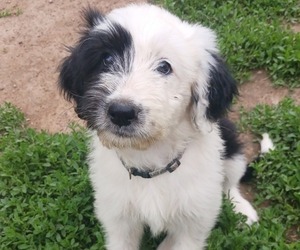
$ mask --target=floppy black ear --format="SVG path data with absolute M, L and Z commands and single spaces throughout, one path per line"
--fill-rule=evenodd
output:
M 84 93 L 84 80 L 88 72 L 87 68 L 90 67 L 90 62 L 83 56 L 87 54 L 83 45 L 88 39 L 90 30 L 96 25 L 100 23 L 104 20 L 103 15 L 97 10 L 89 7 L 82 11 L 82 17 L 84 21 L 84 27 L 81 33 L 81 38 L 74 47 L 67 47 L 69 54 L 66 58 L 64 58 L 58 69 L 59 71 L 59 77 L 58 84 L 61 91 L 66 99 L 70 101 L 74 100 L 77 105 Z
M 212 121 L 216 121 L 224 116 L 230 107 L 233 99 L 235 95 L 238 95 L 238 91 L 235 80 L 232 76 L 226 64 L 222 58 L 219 55 L 211 53 L 214 60 L 214 63 L 211 68 L 210 73 L 210 77 L 208 89 L 208 106 L 206 111 L 206 115 L 208 119 Z
M 210 53 L 211 57 L 211 60 L 209 72 L 209 76 L 207 82 L 207 87 L 202 87 L 202 85 L 196 82 L 192 87 L 192 121 L 196 129 L 200 130 L 204 133 L 211 131 L 211 123 L 216 122 L 224 116 L 230 107 L 234 96 L 238 94 L 238 90 L 234 79 L 231 75 L 225 62 L 219 55 Z
M 63 61 L 59 67 L 59 80 L 58 82 L 60 90 L 68 101 L 75 100 L 76 104 L 78 99 L 82 94 L 82 85 L 83 85 L 80 72 L 79 72 L 77 63 L 76 56 L 72 54 L 73 48 L 69 48 L 69 52 L 71 53 L 68 57 L 64 58 Z

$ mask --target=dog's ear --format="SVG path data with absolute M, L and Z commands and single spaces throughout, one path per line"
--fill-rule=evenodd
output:
M 88 40 L 89 34 L 92 28 L 101 23 L 104 19 L 104 16 L 97 10 L 89 7 L 82 11 L 82 18 L 84 23 L 84 27 L 80 33 L 81 37 L 77 43 L 74 47 L 67 47 L 68 53 L 69 51 L 69 56 L 65 57 L 62 62 L 58 68 L 59 74 L 58 84 L 61 92 L 68 101 L 75 101 L 76 106 L 75 109 L 76 112 L 79 116 L 78 108 L 80 100 L 83 96 L 85 87 L 84 84 L 84 80 L 87 72 L 86 68 L 90 67 L 89 66 L 87 60 L 83 57 L 84 53 L 84 48 L 83 44 Z
M 211 59 L 208 78 L 206 86 L 202 86 L 198 83 L 194 84 L 192 88 L 193 117 L 193 121 L 196 127 L 201 130 L 205 129 L 210 127 L 209 123 L 218 121 L 219 119 L 223 117 L 230 107 L 234 96 L 238 94 L 236 83 L 223 59 L 216 53 L 210 53 Z
M 73 53 L 75 49 L 76 48 L 68 48 L 70 54 L 68 57 L 64 58 L 60 66 L 59 67 L 59 78 L 58 82 L 60 90 L 63 94 L 65 98 L 69 101 L 74 100 L 77 104 L 77 102 L 82 94 L 83 80 L 81 76 L 75 53 Z
M 217 54 L 212 54 L 214 61 L 214 63 L 211 68 L 209 77 L 210 77 L 209 81 L 208 92 L 208 101 L 209 105 L 206 112 L 207 118 L 213 121 L 216 121 L 224 116 L 224 115 L 229 109 L 232 103 L 234 96 L 238 95 L 238 91 L 235 79 L 234 79 L 229 70 L 224 60 Z

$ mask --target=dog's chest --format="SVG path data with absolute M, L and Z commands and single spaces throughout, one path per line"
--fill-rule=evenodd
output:
M 179 169 L 172 173 L 166 173 L 163 175 L 154 179 L 143 179 L 139 177 L 133 177 L 131 185 L 128 190 L 131 194 L 129 206 L 131 207 L 133 213 L 139 216 L 141 220 L 150 227 L 151 231 L 155 234 L 163 231 L 167 231 L 171 228 L 178 226 L 178 222 L 189 223 L 200 218 L 199 217 L 204 216 L 200 211 L 207 211 L 221 201 L 221 182 L 222 176 L 218 175 L 209 177 L 204 171 L 191 170 L 191 174 L 187 173 L 189 171 L 183 171 L 186 167 L 183 162 L 182 169 Z
M 135 187 L 136 182 L 133 185 L 131 190 L 132 190 L 131 202 L 129 203 L 131 208 L 140 218 L 143 221 L 150 227 L 152 232 L 155 234 L 165 230 L 169 225 L 179 214 L 179 208 L 182 204 L 179 202 L 181 193 L 178 193 L 178 188 L 167 181 L 166 182 L 160 181 L 155 181 L 150 183 L 150 181 L 144 179 L 142 180 L 138 180 L 139 184 Z
M 112 216 L 118 217 L 120 216 L 129 220 L 137 220 L 150 226 L 152 232 L 156 234 L 174 227 L 179 226 L 178 223 L 190 223 L 194 221 L 201 221 L 203 217 L 207 217 L 211 209 L 220 207 L 221 197 L 221 192 L 223 179 L 222 172 L 222 164 L 218 147 L 205 147 L 211 143 L 211 140 L 188 148 L 181 159 L 181 164 L 178 169 L 171 173 L 167 172 L 151 179 L 145 179 L 138 176 L 133 176 L 130 180 L 127 172 L 116 153 L 103 147 L 94 150 L 90 156 L 90 175 L 95 192 L 95 204 L 100 220 L 105 221 Z

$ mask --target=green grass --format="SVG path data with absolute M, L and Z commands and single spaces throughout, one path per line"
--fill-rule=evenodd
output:
M 0 18 L 8 17 L 13 16 L 18 16 L 22 14 L 22 13 L 21 9 L 17 8 L 15 9 L 6 9 L 0 10 Z
M 236 76 L 240 81 L 244 81 L 249 76 L 251 71 L 258 69 L 266 69 L 270 75 L 274 84 L 293 87 L 300 86 L 300 34 L 293 33 L 290 29 L 286 29 L 283 24 L 295 22 L 299 22 L 300 18 L 300 4 L 298 0 L 276 0 L 272 1 L 266 0 L 258 0 L 254 1 L 244 0 L 221 1 L 203 0 L 162 0 L 157 2 L 161 3 L 166 7 L 179 16 L 191 22 L 198 22 L 213 29 L 217 32 L 219 39 L 219 46 L 223 55 L 224 55 Z
M 87 152 L 87 134 L 82 128 L 74 127 L 70 134 L 49 134 L 26 127 L 24 115 L 10 104 L 5 104 L 0 109 L 0 244 L 3 249 L 104 249 L 104 241 L 100 226 L 94 216 L 92 205 L 93 199 L 85 160 Z M 276 107 L 260 106 L 249 113 L 242 114 L 242 124 L 247 128 L 258 134 L 268 131 L 275 143 L 276 149 L 269 154 L 254 166 L 257 174 L 255 184 L 258 191 L 255 204 L 259 207 L 260 223 L 250 227 L 241 222 L 245 220 L 241 215 L 234 214 L 230 202 L 225 200 L 219 220 L 208 241 L 208 249 L 214 250 L 219 249 L 238 250 L 245 249 L 299 249 L 300 245 L 299 225 L 300 219 L 300 186 L 299 166 L 300 152 L 300 107 L 296 105 L 288 98 Z M 160 239 L 152 239 L 148 232 L 144 238 L 142 249 L 155 249 Z M 267 202 L 267 205 L 260 206 Z
M 103 249 L 103 240 L 99 225 L 94 217 L 92 205 L 92 190 L 89 184 L 87 172 L 87 167 L 85 163 L 87 137 L 84 130 L 79 128 L 74 128 L 71 134 L 57 134 L 51 135 L 44 132 L 38 132 L 33 129 L 26 127 L 23 114 L 11 105 L 7 104 L 0 108 L 0 243 L 1 249 Z
M 249 113 L 245 113 L 242 117 L 241 123 L 245 129 L 249 129 L 256 134 L 261 134 L 267 131 L 274 142 L 276 146 L 275 150 L 268 154 L 259 162 L 254 165 L 256 172 L 256 180 L 259 184 L 257 187 L 259 203 L 268 200 L 268 209 L 272 208 L 272 215 L 276 217 L 275 219 L 277 223 L 284 224 L 286 228 L 294 228 L 298 226 L 298 240 L 300 240 L 300 175 L 299 167 L 300 165 L 300 106 L 295 105 L 293 99 L 285 99 L 277 107 L 272 107 L 265 105 L 259 105 Z

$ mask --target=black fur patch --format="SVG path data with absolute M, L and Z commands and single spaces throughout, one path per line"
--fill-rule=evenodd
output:
M 216 121 L 222 117 L 227 111 L 230 107 L 234 96 L 238 94 L 238 90 L 236 85 L 236 81 L 234 79 L 231 75 L 224 61 L 220 56 L 216 54 L 211 54 L 215 60 L 215 64 L 212 68 L 210 72 L 210 79 L 208 91 L 208 96 L 209 106 L 206 113 L 208 119 L 213 120 L 211 121 Z
M 241 183 L 245 183 L 249 182 L 253 179 L 254 175 L 254 171 L 255 172 L 253 167 L 248 165 L 246 169 L 246 171 L 242 177 L 240 181 Z
M 238 139 L 238 134 L 235 127 L 234 123 L 229 120 L 225 118 L 221 119 L 220 119 L 218 123 L 220 128 L 221 136 L 222 139 L 224 140 L 225 146 L 224 158 L 226 159 L 230 158 L 239 153 L 241 153 L 242 146 Z
M 133 59 L 128 56 L 132 54 L 127 52 L 133 49 L 133 43 L 131 35 L 125 28 L 118 24 L 109 21 L 98 11 L 90 8 L 84 11 L 85 28 L 81 33 L 81 37 L 75 47 L 69 48 L 70 55 L 64 59 L 59 68 L 60 72 L 59 79 L 59 85 L 66 99 L 70 100 L 74 100 L 77 105 L 76 111 L 79 116 L 83 116 L 78 112 L 81 108 L 81 103 L 84 98 L 85 93 L 93 87 L 92 85 L 101 83 L 101 73 L 112 72 L 112 74 L 116 74 L 121 71 L 124 72 L 128 71 L 128 65 L 130 65 L 129 61 Z M 113 61 L 119 62 L 115 64 L 112 63 L 108 65 L 104 62 L 108 55 L 111 56 Z M 103 29 L 94 29 L 102 22 L 105 28 Z
M 84 9 L 82 13 L 82 19 L 83 19 L 86 26 L 86 28 L 92 29 L 90 28 L 92 28 L 103 21 L 104 19 L 104 17 L 101 12 L 96 9 L 94 9 L 90 7 L 89 7 L 85 9 Z

